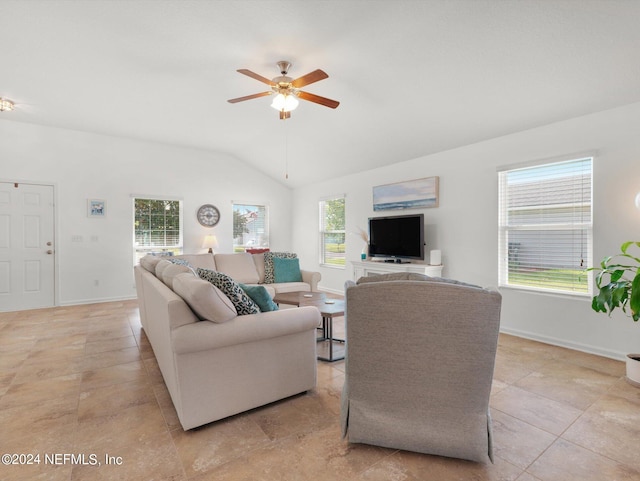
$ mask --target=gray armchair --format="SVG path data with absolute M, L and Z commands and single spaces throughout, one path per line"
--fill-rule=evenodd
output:
M 360 279 L 358 286 L 349 282 L 346 291 L 346 377 L 342 395 L 341 423 L 343 436 L 353 443 L 361 443 L 482 462 L 492 461 L 491 421 L 489 403 L 500 321 L 501 295 L 497 292 L 450 281 L 412 274 L 392 274 Z

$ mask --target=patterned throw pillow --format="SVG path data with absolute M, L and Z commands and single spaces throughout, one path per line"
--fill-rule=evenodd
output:
M 274 257 L 281 258 L 297 258 L 297 254 L 293 253 L 281 252 L 264 252 L 265 272 L 265 277 L 264 284 L 271 284 L 275 283 L 274 265 L 273 260 Z
M 178 258 L 169 258 L 171 259 L 167 259 L 171 262 L 178 265 L 183 265 L 189 267 L 191 267 L 190 263 L 187 260 Z
M 169 262 L 174 263 L 172 264 L 184 266 L 190 269 L 193 273 L 193 274 L 197 276 L 197 274 L 195 269 L 188 261 L 184 259 L 174 258 L 168 258 Z
M 196 271 L 199 277 L 210 282 L 224 293 L 231 301 L 236 309 L 238 315 L 243 315 L 256 314 L 260 312 L 258 305 L 247 295 L 237 282 L 227 275 L 222 273 L 207 269 L 197 268 Z

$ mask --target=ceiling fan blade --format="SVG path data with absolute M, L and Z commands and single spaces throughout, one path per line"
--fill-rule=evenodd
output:
M 323 97 L 313 94 L 307 92 L 299 91 L 297 94 L 299 98 L 319 104 L 333 109 L 337 108 L 339 106 L 340 102 Z
M 294 88 L 300 88 L 315 82 L 328 78 L 328 74 L 326 74 L 323 70 L 318 69 L 294 80 L 291 83 Z
M 241 73 L 257 80 L 266 84 L 270 86 L 275 86 L 275 83 L 273 81 L 253 72 L 247 69 L 240 69 L 236 71 L 240 73 Z
M 266 91 L 268 92 L 264 92 L 247 96 L 231 99 L 228 100 L 229 103 L 237 103 L 243 101 L 250 100 L 252 99 L 270 95 L 274 92 L 270 91 Z

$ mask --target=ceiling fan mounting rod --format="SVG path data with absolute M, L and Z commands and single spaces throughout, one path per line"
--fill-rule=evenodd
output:
M 277 64 L 279 68 L 282 75 L 285 76 L 287 75 L 288 71 L 291 68 L 292 64 L 290 62 L 286 61 L 278 61 Z

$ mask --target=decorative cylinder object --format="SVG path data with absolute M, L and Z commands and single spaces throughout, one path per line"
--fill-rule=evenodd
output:
M 640 387 L 640 354 L 628 354 L 626 360 L 626 378 L 627 382 L 637 387 Z
M 441 251 L 439 250 L 431 250 L 430 253 L 430 265 L 440 265 L 442 264 Z

